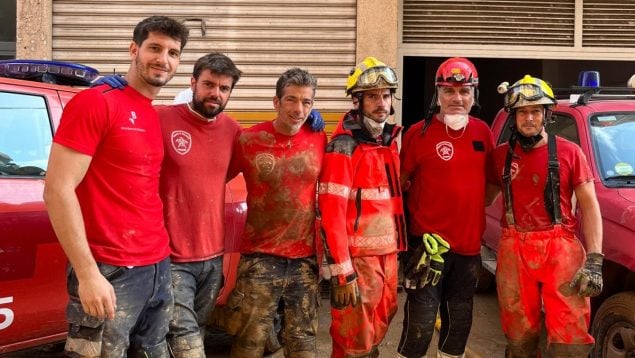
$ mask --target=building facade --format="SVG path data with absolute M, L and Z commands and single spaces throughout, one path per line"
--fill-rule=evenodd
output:
M 227 109 L 246 125 L 271 118 L 273 89 L 277 76 L 289 67 L 297 66 L 308 69 L 318 77 L 317 105 L 331 125 L 351 106 L 343 91 L 349 69 L 366 56 L 373 55 L 397 68 L 402 84 L 398 95 L 396 120 L 407 124 L 419 118 L 425 111 L 431 96 L 434 70 L 445 57 L 467 56 L 477 64 L 481 78 L 481 99 L 487 118 L 492 117 L 501 104 L 494 88 L 503 80 L 512 81 L 527 73 L 546 78 L 558 87 L 574 84 L 579 70 L 601 70 L 603 84 L 619 85 L 635 72 L 635 0 L 537 0 L 529 2 L 509 0 L 464 1 L 442 0 L 324 0 L 300 3 L 294 0 L 191 0 L 182 2 L 134 0 L 17 0 L 16 57 L 80 62 L 98 68 L 102 74 L 126 72 L 128 59 L 127 50 L 133 27 L 140 19 L 152 15 L 167 15 L 181 19 L 191 29 L 191 39 L 185 50 L 177 75 L 161 93 L 158 101 L 168 103 L 183 88 L 188 86 L 192 65 L 197 58 L 210 51 L 220 51 L 231 57 L 244 72 Z

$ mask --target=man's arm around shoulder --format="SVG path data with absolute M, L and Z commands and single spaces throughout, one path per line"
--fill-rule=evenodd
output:
M 75 190 L 86 174 L 92 158 L 86 155 L 56 143 L 52 145 L 44 191 L 44 199 L 53 228 L 74 270 L 79 282 L 79 294 L 83 309 L 88 314 L 95 317 L 113 319 L 116 305 L 116 299 L 113 287 L 100 272 L 89 248 L 80 206 Z

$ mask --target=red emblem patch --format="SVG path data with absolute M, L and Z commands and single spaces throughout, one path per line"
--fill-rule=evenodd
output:
M 445 161 L 448 161 L 453 157 L 454 151 L 452 143 L 448 141 L 443 141 L 438 143 L 437 143 L 436 147 L 437 153 L 440 158 Z
M 173 149 L 180 155 L 185 155 L 190 151 L 192 143 L 191 142 L 191 135 L 187 132 L 181 130 L 177 130 L 172 132 L 171 137 L 171 141 Z

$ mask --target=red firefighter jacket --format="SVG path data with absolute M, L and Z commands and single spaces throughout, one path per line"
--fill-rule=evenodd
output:
M 357 111 L 347 113 L 333 134 L 324 156 L 318 189 L 319 196 L 318 200 L 321 217 L 321 233 L 324 241 L 326 258 L 332 275 L 342 284 L 352 281 L 356 276 L 351 263 L 351 257 L 382 255 L 405 249 L 405 222 L 398 174 L 400 165 L 396 140 L 402 128 L 392 124 L 385 124 L 383 133 L 374 139 L 357 118 Z

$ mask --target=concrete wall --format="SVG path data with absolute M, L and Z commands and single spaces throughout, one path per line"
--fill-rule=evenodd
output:
M 397 67 L 398 61 L 397 55 L 398 37 L 398 0 L 357 0 L 357 62 L 359 62 L 368 56 L 373 56 L 393 67 Z
M 21 59 L 35 59 L 50 60 L 52 56 L 52 0 L 17 0 L 17 7 L 16 32 L 16 58 Z

